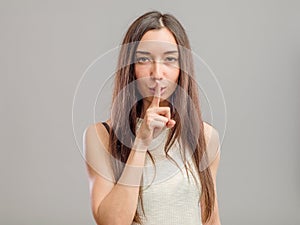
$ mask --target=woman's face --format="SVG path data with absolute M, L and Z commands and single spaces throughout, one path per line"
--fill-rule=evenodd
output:
M 141 95 L 146 99 L 152 98 L 155 92 L 156 82 L 160 82 L 160 88 L 161 86 L 160 95 L 162 100 L 169 98 L 174 91 L 176 87 L 180 71 L 179 66 L 179 54 L 177 44 L 175 39 L 172 33 L 166 28 L 162 28 L 158 30 L 151 30 L 145 33 L 138 45 L 135 56 L 135 62 L 134 66 L 138 89 Z

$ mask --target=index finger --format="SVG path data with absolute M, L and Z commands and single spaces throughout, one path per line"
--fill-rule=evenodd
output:
M 161 92 L 161 85 L 158 81 L 157 84 L 155 88 L 155 92 L 152 100 L 151 106 L 159 107 Z

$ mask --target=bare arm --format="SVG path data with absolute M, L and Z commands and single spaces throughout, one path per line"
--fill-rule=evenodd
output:
M 221 225 L 219 214 L 217 191 L 216 178 L 220 160 L 220 147 L 219 136 L 217 130 L 209 125 L 205 124 L 206 129 L 208 136 L 207 134 L 208 144 L 208 151 L 210 151 L 214 157 L 209 159 L 212 161 L 209 166 L 211 172 L 214 185 L 215 199 L 215 205 L 211 219 L 206 223 L 202 224 L 205 225 Z M 205 206 L 203 202 L 203 200 L 201 206 L 202 210 L 203 210 Z
M 216 174 L 218 166 L 220 159 L 220 153 L 218 153 L 217 157 L 211 165 L 210 167 L 212 174 L 214 183 L 215 197 L 215 205 L 211 219 L 206 223 L 202 224 L 205 225 L 221 225 L 220 219 L 219 215 L 218 202 L 216 183 Z
M 110 192 L 105 198 L 102 202 L 98 210 L 98 214 L 101 215 L 100 220 L 100 224 L 131 224 L 137 209 L 139 188 L 143 168 L 144 164 L 146 151 L 142 152 L 131 150 L 130 154 L 123 172 L 120 179 Z M 125 184 L 127 183 L 130 184 L 130 185 Z
M 103 151 L 103 147 L 100 142 L 96 143 L 97 133 L 95 126 L 93 125 L 86 130 L 84 137 L 85 141 L 85 152 L 87 161 L 86 162 L 89 179 L 93 216 L 98 225 L 106 224 L 104 225 L 117 224 L 131 224 L 135 214 L 137 206 L 140 181 L 145 160 L 146 150 L 139 146 L 139 151 L 132 150 L 129 156 L 122 174 L 117 184 L 114 184 L 112 176 L 108 179 L 109 172 L 104 172 L 105 167 L 92 168 L 93 165 L 106 164 L 103 155 L 97 157 L 94 152 Z M 100 136 L 104 136 L 105 128 L 101 128 L 102 131 Z M 93 162 L 91 157 L 100 159 L 96 162 Z M 101 142 L 105 143 L 105 140 Z

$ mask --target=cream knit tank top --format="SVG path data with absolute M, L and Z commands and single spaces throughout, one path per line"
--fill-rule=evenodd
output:
M 140 200 L 138 203 L 137 209 L 144 225 L 202 225 L 201 220 L 201 209 L 199 203 L 199 199 L 201 192 L 201 185 L 189 154 L 187 157 L 188 162 L 187 167 L 192 171 L 196 178 L 196 180 L 188 169 L 188 175 L 187 174 L 181 156 L 178 142 L 175 142 L 168 153 L 176 162 L 179 167 L 179 169 L 173 161 L 167 158 L 164 152 L 164 146 L 166 142 L 169 129 L 167 127 L 160 135 L 153 139 L 148 149 L 155 160 L 155 167 L 153 164 L 149 156 L 147 154 L 143 175 L 142 187 L 143 193 L 143 204 L 145 213 L 145 217 L 143 214 Z M 137 124 L 137 130 L 140 126 L 142 121 L 139 117 Z M 134 221 L 131 225 L 138 225 Z

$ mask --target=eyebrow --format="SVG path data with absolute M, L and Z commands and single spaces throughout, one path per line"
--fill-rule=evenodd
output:
M 135 52 L 138 53 L 147 55 L 151 55 L 151 53 L 146 51 L 142 51 L 138 50 L 138 51 Z M 173 50 L 171 51 L 167 51 L 162 54 L 167 54 L 178 53 L 178 51 L 177 50 Z

